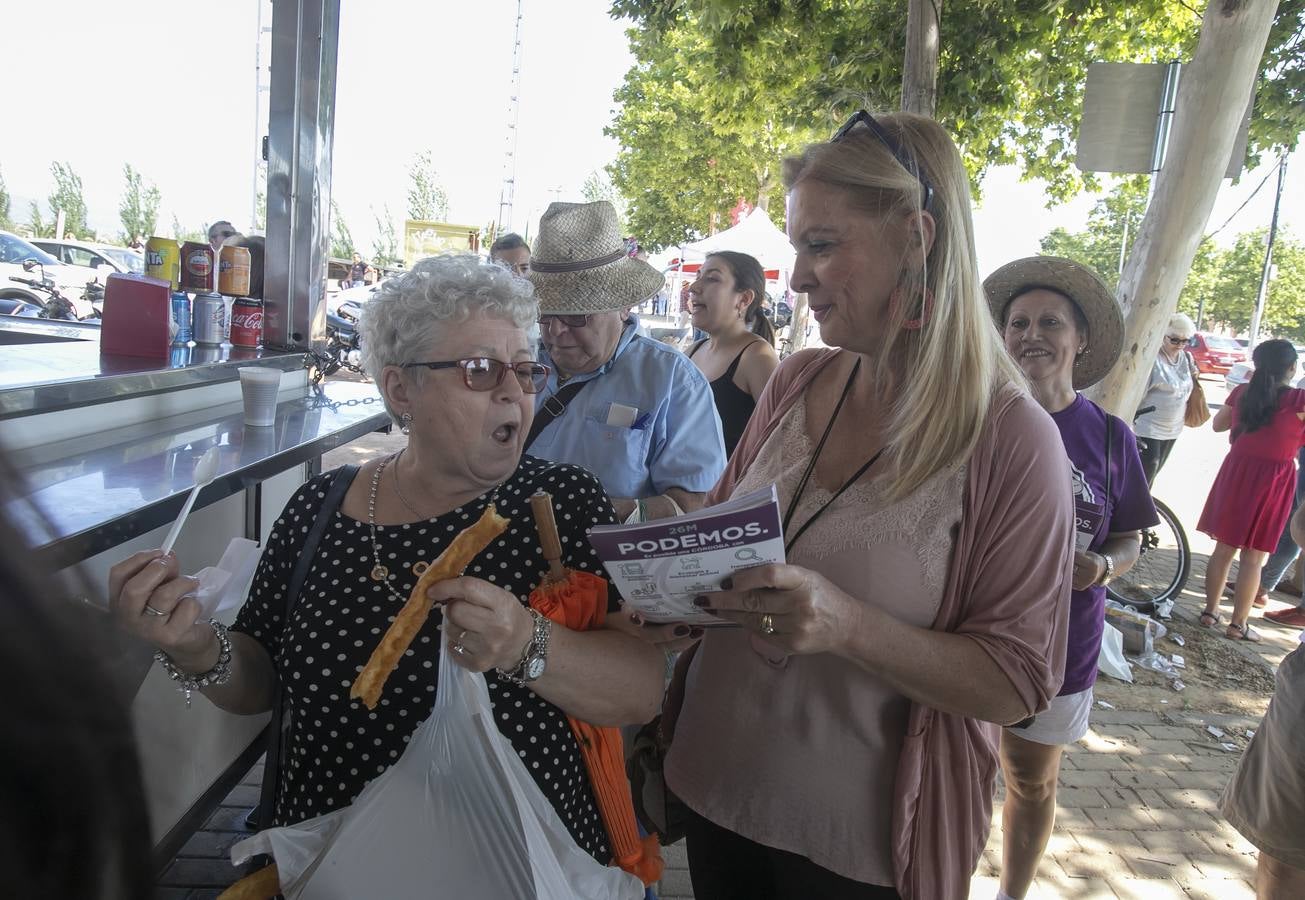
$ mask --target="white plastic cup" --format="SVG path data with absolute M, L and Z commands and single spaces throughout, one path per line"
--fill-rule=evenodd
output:
M 244 406 L 244 424 L 251 426 L 272 426 L 275 421 L 277 398 L 280 386 L 282 371 L 267 367 L 242 367 L 237 370 L 240 377 Z

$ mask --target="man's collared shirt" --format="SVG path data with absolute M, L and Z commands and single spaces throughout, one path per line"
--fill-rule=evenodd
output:
M 563 413 L 546 427 L 526 452 L 539 458 L 582 465 L 596 474 L 612 498 L 643 498 L 664 494 L 669 487 L 691 492 L 706 492 L 715 485 L 726 464 L 721 426 L 709 383 L 692 362 L 674 348 L 638 334 L 638 317 L 630 316 L 612 358 L 594 372 L 576 376 L 565 383 L 591 382 L 573 396 Z M 536 396 L 536 413 L 559 389 L 558 372 L 541 344 L 540 360 L 553 368 L 546 389 Z

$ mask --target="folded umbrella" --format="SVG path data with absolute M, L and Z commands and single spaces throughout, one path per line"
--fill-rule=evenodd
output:
M 640 838 L 627 774 L 621 733 L 618 728 L 595 726 L 568 715 L 568 720 L 580 747 L 602 819 L 614 853 L 614 863 L 649 885 L 660 879 L 663 866 L 656 834 Z M 550 567 L 540 585 L 528 596 L 531 607 L 547 618 L 572 630 L 583 631 L 601 626 L 606 614 L 608 585 L 605 579 L 591 573 L 567 569 L 561 562 L 562 551 L 550 494 L 538 490 L 530 499 L 544 555 Z

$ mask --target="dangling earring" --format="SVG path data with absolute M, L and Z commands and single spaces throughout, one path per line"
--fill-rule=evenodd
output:
M 410 434 L 413 417 L 410 413 L 404 412 L 400 417 L 400 430 L 402 434 L 406 435 Z
M 901 324 L 903 328 L 909 330 L 920 330 L 931 318 L 934 300 L 932 293 L 927 287 L 923 289 L 923 301 L 921 314 L 918 318 L 908 319 Z M 890 307 L 895 316 L 903 303 L 903 288 L 899 284 L 890 295 Z

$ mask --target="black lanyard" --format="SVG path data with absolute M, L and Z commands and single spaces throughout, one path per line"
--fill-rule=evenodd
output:
M 862 359 L 858 358 L 852 370 L 826 427 L 804 472 L 799 481 L 784 517 L 783 524 L 784 534 L 788 533 L 790 523 L 820 455 L 848 395 L 861 364 Z M 790 552 L 795 543 L 825 510 L 831 505 L 853 484 L 873 466 L 885 449 L 881 448 L 852 475 L 841 486 L 811 517 L 807 519 L 794 535 L 786 540 L 786 555 Z

